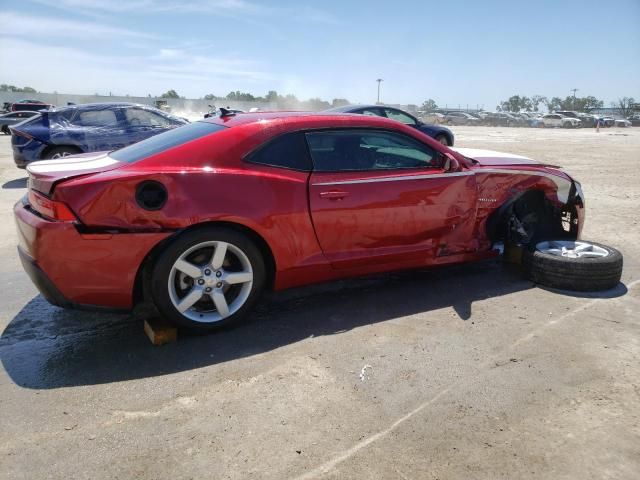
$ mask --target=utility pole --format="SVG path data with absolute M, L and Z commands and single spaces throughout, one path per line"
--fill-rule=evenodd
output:
M 379 78 L 375 81 L 378 83 L 377 92 L 377 104 L 380 104 L 380 90 L 381 82 L 383 82 L 383 79 Z
M 575 111 L 576 103 L 576 91 L 580 90 L 576 88 L 569 90 L 573 92 L 573 108 Z

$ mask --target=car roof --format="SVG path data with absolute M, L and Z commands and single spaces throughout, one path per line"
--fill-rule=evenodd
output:
M 281 125 L 293 125 L 301 127 L 311 127 L 315 128 L 322 127 L 348 126 L 355 127 L 359 126 L 366 127 L 379 127 L 384 128 L 393 127 L 397 127 L 399 122 L 384 117 L 363 115 L 333 111 L 313 112 L 287 111 L 275 111 L 271 112 L 265 112 L 243 113 L 219 117 L 212 117 L 200 121 L 219 124 L 229 127 L 256 123 L 260 122 L 273 124 L 277 123 Z
M 112 108 L 134 107 L 147 108 L 154 108 L 147 105 L 125 102 L 105 102 L 101 103 L 94 103 L 78 104 L 56 107 L 52 110 L 57 111 L 63 111 L 68 109 L 87 110 L 102 110 Z
M 394 107 L 385 105 L 365 104 L 356 104 L 352 105 L 347 105 L 336 107 L 331 108 L 323 111 L 328 112 L 342 112 L 347 113 L 352 112 L 356 110 L 371 108 L 387 108 L 402 111 L 404 112 L 404 110 Z

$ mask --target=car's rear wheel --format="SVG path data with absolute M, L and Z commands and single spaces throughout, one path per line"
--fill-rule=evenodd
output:
M 266 275 L 265 265 L 260 251 L 249 238 L 234 229 L 219 227 L 207 227 L 188 232 L 180 236 L 163 251 L 152 270 L 151 293 L 155 304 L 159 312 L 174 325 L 202 331 L 216 329 L 236 322 L 241 319 L 256 301 L 264 287 Z
M 1 129 L 2 133 L 4 133 L 6 135 L 10 135 L 11 133 L 8 126 L 7 125 L 3 125 Z
M 537 243 L 534 250 L 526 250 L 523 254 L 523 264 L 528 278 L 537 283 L 555 288 L 578 291 L 597 291 L 610 289 L 618 285 L 622 274 L 623 260 L 622 254 L 614 248 L 598 243 L 580 240 L 551 240 Z
M 56 147 L 51 149 L 47 151 L 43 157 L 45 159 L 60 159 L 68 156 L 77 154 L 82 152 L 80 150 L 74 147 L 68 146 L 62 146 Z
M 448 138 L 445 134 L 440 134 L 435 137 L 435 140 L 442 144 L 446 146 L 450 146 Z

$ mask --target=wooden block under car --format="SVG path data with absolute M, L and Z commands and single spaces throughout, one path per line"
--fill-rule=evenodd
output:
M 144 332 L 150 340 L 152 344 L 158 346 L 178 341 L 177 340 L 177 329 L 158 319 L 148 319 L 144 321 Z
M 511 245 L 505 247 L 504 256 L 504 260 L 508 263 L 518 264 L 522 264 L 523 248 L 524 247 L 520 246 Z

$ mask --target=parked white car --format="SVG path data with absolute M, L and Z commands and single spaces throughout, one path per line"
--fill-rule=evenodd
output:
M 564 116 L 560 114 L 554 113 L 552 114 L 547 114 L 542 117 L 542 122 L 545 127 L 552 127 L 575 128 L 579 128 L 581 125 L 581 121 L 578 119 Z
M 615 126 L 618 127 L 630 127 L 632 126 L 632 122 L 630 120 L 626 119 L 615 119 Z

